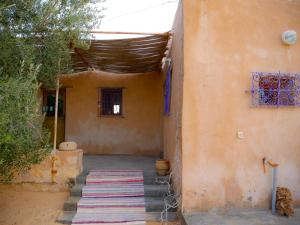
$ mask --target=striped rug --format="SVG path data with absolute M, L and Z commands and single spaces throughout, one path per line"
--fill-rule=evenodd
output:
M 144 186 L 143 171 L 137 170 L 91 170 L 86 179 L 86 184 L 83 188 L 82 193 L 82 197 L 78 203 L 77 208 L 77 212 L 72 221 L 73 225 L 77 224 L 86 225 L 95 225 L 99 224 L 103 225 L 107 224 L 108 225 L 145 225 L 145 211 Z

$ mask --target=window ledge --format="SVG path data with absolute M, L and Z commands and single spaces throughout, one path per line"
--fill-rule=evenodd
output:
M 123 115 L 101 115 L 98 117 L 103 118 L 125 118 L 125 116 Z

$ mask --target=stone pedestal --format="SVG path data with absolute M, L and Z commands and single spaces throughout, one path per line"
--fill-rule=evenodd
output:
M 80 149 L 70 151 L 61 151 L 57 150 L 55 153 L 56 158 L 55 165 L 56 174 L 54 176 L 55 185 L 60 189 L 64 187 L 66 188 L 83 170 L 83 165 L 82 161 L 83 157 L 83 151 Z M 49 155 L 44 161 L 39 164 L 32 165 L 31 169 L 28 171 L 20 174 L 16 176 L 12 183 L 20 183 L 25 184 L 23 183 L 39 184 L 39 185 L 43 184 L 43 188 L 47 184 L 52 185 L 52 161 Z

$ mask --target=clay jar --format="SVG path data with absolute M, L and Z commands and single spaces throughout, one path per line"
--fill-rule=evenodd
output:
M 156 171 L 159 176 L 164 176 L 168 174 L 169 170 L 169 162 L 168 160 L 160 159 L 161 160 L 156 160 Z

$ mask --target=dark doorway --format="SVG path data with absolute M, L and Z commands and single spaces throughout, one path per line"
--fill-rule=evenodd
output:
M 54 133 L 53 135 L 53 131 L 54 129 L 55 107 L 55 98 L 56 94 L 55 90 L 44 90 L 43 93 L 43 105 L 42 109 L 44 114 L 46 114 L 44 123 L 44 127 L 45 127 L 50 130 L 51 134 L 51 140 L 53 144 Z M 57 132 L 57 147 L 60 143 L 65 141 L 65 113 L 66 109 L 65 105 L 66 99 L 66 89 L 62 87 L 59 91 L 58 108 Z

